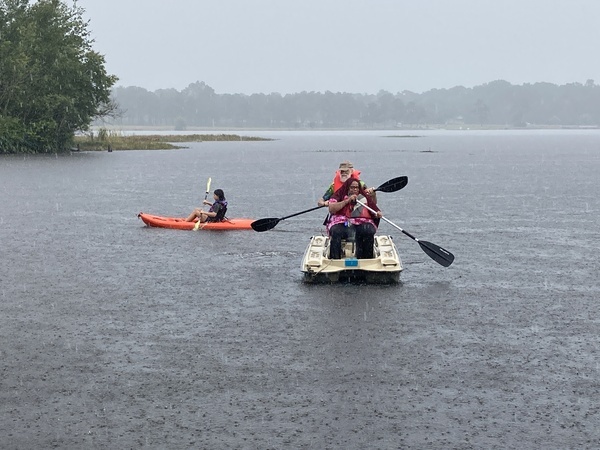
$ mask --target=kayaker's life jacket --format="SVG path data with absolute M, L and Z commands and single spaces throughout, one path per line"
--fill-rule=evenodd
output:
M 341 180 L 340 170 L 337 170 L 334 177 L 333 184 L 333 193 L 335 193 L 344 183 L 345 182 Z M 360 177 L 361 171 L 355 169 L 351 172 L 349 177 L 352 177 L 358 179 L 356 180 L 360 180 Z
M 352 218 L 358 218 L 373 219 L 372 214 L 369 210 L 357 202 L 356 204 L 351 204 L 347 206 L 345 212 L 347 217 Z M 365 203 L 367 199 L 363 196 L 361 194 L 358 198 L 361 202 Z
M 227 209 L 227 201 L 223 200 L 223 201 L 218 200 L 213 203 L 213 204 L 209 210 L 209 212 L 214 212 L 215 206 L 216 204 L 220 205 L 215 217 L 213 218 L 209 218 L 210 223 L 211 222 L 222 222 L 225 218 L 226 213 Z

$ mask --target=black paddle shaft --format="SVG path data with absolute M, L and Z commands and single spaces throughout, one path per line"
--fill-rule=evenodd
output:
M 408 176 L 401 176 L 387 181 L 378 187 L 373 190 L 378 191 L 389 193 L 395 192 L 404 188 L 408 183 Z M 324 226 L 328 224 L 330 218 L 330 214 L 327 214 L 323 223 Z
M 325 206 L 317 206 L 303 211 L 286 216 L 279 219 L 277 220 L 283 220 L 289 218 L 306 213 L 317 209 L 323 208 Z
M 273 228 L 282 220 L 306 213 L 318 209 L 325 207 L 323 206 L 317 206 L 303 211 L 286 216 L 279 218 L 267 218 L 259 219 L 251 223 L 251 227 L 258 232 L 262 232 L 267 231 Z
M 258 232 L 262 232 L 267 231 L 275 227 L 280 221 L 325 207 L 323 206 L 318 206 L 312 208 L 279 218 L 267 218 L 259 219 L 251 223 L 251 227 Z M 402 176 L 387 181 L 374 190 L 388 193 L 397 191 L 405 187 L 408 182 L 408 177 Z

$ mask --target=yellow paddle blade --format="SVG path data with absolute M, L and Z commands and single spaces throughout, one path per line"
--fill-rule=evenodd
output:
M 195 224 L 193 230 L 196 231 L 200 228 L 201 223 L 199 219 Z

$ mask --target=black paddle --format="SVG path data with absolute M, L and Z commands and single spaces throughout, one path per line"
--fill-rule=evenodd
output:
M 395 192 L 403 188 L 407 185 L 408 181 L 408 176 L 402 176 L 390 180 L 382 184 L 382 185 L 375 189 L 375 191 L 379 191 L 388 193 Z M 322 225 L 327 225 L 330 219 L 330 214 L 327 215 Z
M 438 245 L 426 241 L 422 241 L 384 217 L 380 218 L 393 226 L 412 239 L 419 243 L 422 250 L 430 257 L 439 264 L 445 267 L 450 266 L 454 260 L 454 255 Z M 370 212 L 376 213 L 376 211 L 372 209 L 362 202 L 357 200 L 358 203 L 367 208 Z
M 319 206 L 287 216 L 279 218 L 267 218 L 259 219 L 251 223 L 251 227 L 258 232 L 263 232 L 274 228 L 280 221 L 318 209 L 322 208 L 326 205 L 322 206 Z M 389 180 L 374 190 L 388 193 L 397 191 L 405 187 L 408 182 L 408 177 L 402 176 Z
M 408 181 L 408 176 L 399 176 L 401 177 L 394 178 L 384 183 L 374 190 L 387 193 L 395 192 L 402 189 L 407 185 Z

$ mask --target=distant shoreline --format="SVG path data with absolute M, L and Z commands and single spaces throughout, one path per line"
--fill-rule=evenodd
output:
M 395 127 L 383 127 L 379 128 L 355 127 L 354 128 L 304 127 L 269 128 L 263 127 L 221 127 L 217 128 L 203 127 L 187 127 L 184 129 L 176 130 L 171 126 L 148 126 L 134 125 L 128 126 L 118 125 L 105 125 L 103 126 L 95 125 L 90 128 L 96 132 L 103 128 L 109 131 L 158 131 L 163 132 L 167 131 L 176 133 L 187 134 L 191 134 L 194 132 L 208 132 L 220 134 L 227 131 L 244 132 L 277 131 L 387 131 L 385 132 L 396 131 L 400 132 L 404 131 L 445 130 L 451 131 L 454 130 L 458 131 L 495 130 L 589 130 L 600 129 L 599 125 L 555 125 L 531 124 L 521 127 L 502 125 L 486 125 L 460 124 L 444 124 L 442 125 L 432 124 L 430 125 L 410 125 Z
M 274 139 L 249 136 L 244 136 L 233 134 L 189 134 L 167 135 L 123 135 L 120 131 L 110 130 L 106 128 L 101 128 L 84 135 L 76 136 L 74 140 L 76 147 L 73 151 L 87 151 L 140 150 L 165 150 L 186 148 L 185 146 L 175 145 L 172 143 L 228 141 L 269 141 Z M 161 131 L 153 129 L 149 131 Z
M 307 132 L 338 132 L 342 131 L 355 132 L 377 132 L 382 133 L 382 137 L 391 138 L 415 138 L 424 137 L 418 132 L 437 131 L 459 132 L 472 131 L 569 131 L 581 131 L 600 130 L 599 126 L 563 126 L 493 127 L 470 127 L 430 126 L 399 128 L 392 129 L 388 128 L 377 129 L 373 128 L 235 128 L 227 129 L 189 128 L 182 130 L 175 130 L 171 127 L 136 126 L 126 128 L 114 127 L 93 127 L 86 133 L 75 137 L 73 151 L 154 150 L 184 149 L 189 147 L 177 143 L 229 141 L 270 141 L 278 139 L 247 135 L 239 133 Z M 237 134 L 227 133 L 234 130 Z M 144 134 L 134 134 L 139 131 Z

